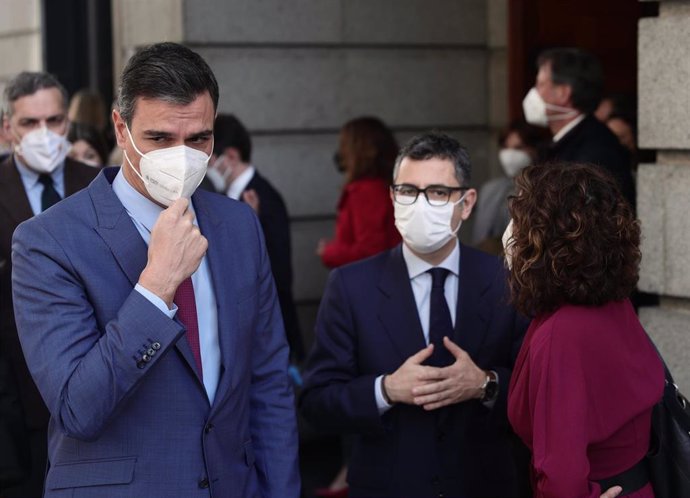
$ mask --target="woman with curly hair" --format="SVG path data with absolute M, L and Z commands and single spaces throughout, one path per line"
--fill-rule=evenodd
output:
M 532 481 L 535 496 L 541 498 L 599 497 L 606 490 L 605 496 L 654 497 L 644 462 L 649 445 L 652 407 L 661 399 L 664 380 L 662 363 L 638 319 L 628 298 L 638 279 L 640 227 L 615 181 L 599 168 L 580 164 L 564 163 L 529 166 L 516 178 L 516 195 L 510 202 L 512 222 L 506 231 L 504 241 L 512 298 L 517 310 L 534 317 L 517 360 L 510 384 L 508 414 L 513 427 L 532 452 Z

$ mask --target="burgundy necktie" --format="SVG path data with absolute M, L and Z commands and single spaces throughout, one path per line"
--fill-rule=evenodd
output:
M 191 278 L 190 276 L 180 284 L 177 290 L 174 299 L 174 303 L 178 306 L 177 316 L 182 323 L 186 328 L 186 337 L 197 365 L 199 374 L 203 377 L 198 325 L 197 313 L 194 290 Z

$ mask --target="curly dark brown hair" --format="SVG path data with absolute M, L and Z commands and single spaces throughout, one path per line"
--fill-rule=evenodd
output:
M 516 179 L 516 195 L 510 200 L 510 210 L 513 220 L 513 234 L 508 244 L 511 265 L 509 281 L 513 302 L 518 310 L 527 315 L 537 315 L 552 311 L 565 304 L 596 306 L 628 297 L 638 282 L 640 229 L 628 203 L 619 191 L 616 181 L 600 167 L 585 164 L 553 163 L 536 165 L 524 169 Z

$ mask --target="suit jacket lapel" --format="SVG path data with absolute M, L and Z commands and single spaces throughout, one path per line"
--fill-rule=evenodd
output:
M 403 361 L 425 347 L 426 345 L 406 265 L 402 253 L 402 246 L 400 245 L 392 250 L 384 268 L 379 284 L 380 296 L 378 317 L 396 348 L 399 355 Z
M 223 333 L 235 320 L 236 307 L 234 301 L 229 297 L 233 294 L 228 286 L 230 279 L 226 278 L 219 278 L 220 275 L 232 275 L 232 258 L 222 251 L 230 245 L 224 240 L 227 234 L 222 225 L 222 217 L 207 205 L 207 197 L 198 193 L 193 195 L 192 199 L 197 216 L 197 221 L 203 235 L 208 239 L 209 243 L 206 255 L 213 289 L 216 301 L 218 325 L 219 345 L 221 352 L 221 372 L 214 402 L 214 406 L 223 399 L 224 395 L 230 387 L 232 378 L 232 366 L 229 360 L 231 351 L 235 350 L 234 341 L 237 334 L 229 333 Z
M 18 224 L 34 216 L 19 172 L 16 167 L 13 159 L 13 155 L 9 155 L 0 165 L 0 192 L 3 192 L 0 196 L 0 201 L 12 218 L 15 223 Z
M 484 268 L 477 259 L 474 250 L 461 245 L 460 258 L 460 267 L 454 341 L 473 358 L 483 342 L 490 315 L 489 305 L 483 297 L 489 285 Z

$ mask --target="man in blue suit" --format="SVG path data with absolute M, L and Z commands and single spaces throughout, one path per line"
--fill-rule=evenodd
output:
M 415 138 L 402 149 L 396 162 L 391 196 L 394 203 L 396 224 L 404 244 L 378 256 L 332 271 L 317 318 L 316 343 L 307 363 L 301 408 L 308 421 L 323 429 L 356 434 L 349 470 L 350 496 L 460 497 L 503 498 L 529 496 L 526 461 L 510 429 L 506 412 L 507 390 L 512 368 L 528 323 L 508 305 L 504 269 L 499 259 L 459 244 L 456 234 L 463 220 L 470 216 L 477 192 L 469 187 L 470 165 L 466 151 L 454 138 L 433 132 Z
M 132 57 L 123 71 L 117 111 L 112 112 L 118 144 L 124 151 L 123 168 L 108 168 L 86 189 L 22 225 L 16 230 L 13 242 L 13 288 L 17 326 L 29 369 L 50 411 L 46 497 L 295 497 L 299 495 L 296 424 L 287 373 L 288 351 L 261 228 L 251 208 L 222 196 L 195 190 L 203 177 L 213 145 L 213 124 L 220 92 L 212 71 L 199 55 L 175 43 L 151 45 Z

